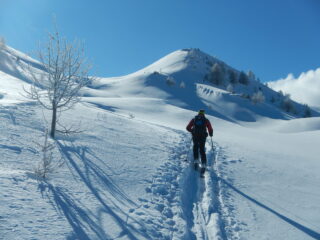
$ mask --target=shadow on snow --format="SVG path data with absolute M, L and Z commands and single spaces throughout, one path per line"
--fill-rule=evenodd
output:
M 94 198 L 101 207 L 97 207 L 97 213 L 95 214 L 69 193 L 61 187 L 56 187 L 48 183 L 38 185 L 43 195 L 47 188 L 48 191 L 47 196 L 50 200 L 53 206 L 61 213 L 65 216 L 73 230 L 73 235 L 68 237 L 68 239 L 91 239 L 93 233 L 100 239 L 114 239 L 107 234 L 107 230 L 101 219 L 103 214 L 107 214 L 112 220 L 121 230 L 119 234 L 114 238 L 118 238 L 126 235 L 130 239 L 138 239 L 136 235 L 151 239 L 145 231 L 144 233 L 145 226 L 130 216 L 123 210 L 125 206 L 129 208 L 138 208 L 139 206 L 130 199 L 112 180 L 105 171 L 90 159 L 90 157 L 103 163 L 88 147 L 71 145 L 70 146 L 64 145 L 61 141 L 57 141 L 60 152 L 64 154 L 71 172 L 75 177 L 79 177 L 88 189 Z M 135 226 L 127 221 L 129 220 L 135 224 Z M 52 197 L 48 196 L 51 192 Z
M 320 239 L 320 233 L 317 232 L 293 220 L 276 211 L 264 204 L 251 197 L 240 190 L 224 179 L 220 178 L 221 177 L 216 176 L 218 180 L 219 180 L 231 189 L 242 196 L 254 203 L 260 207 L 272 213 L 276 216 L 288 223 L 297 229 L 303 232 L 311 237 L 315 239 Z

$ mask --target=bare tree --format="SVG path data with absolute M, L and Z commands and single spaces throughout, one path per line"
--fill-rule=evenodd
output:
M 166 84 L 169 86 L 174 86 L 176 84 L 175 79 L 171 76 L 167 76 L 166 80 Z
M 234 89 L 233 84 L 229 83 L 226 90 L 231 93 L 235 92 L 234 91 Z
M 254 104 L 261 103 L 263 103 L 265 101 L 265 97 L 263 93 L 261 92 L 263 91 L 257 91 L 259 92 L 255 92 L 252 97 L 251 99 Z
M 254 73 L 252 72 L 254 71 L 249 70 L 247 74 L 247 76 L 249 79 L 250 80 L 256 80 L 256 77 Z
M 64 38 L 61 38 L 57 30 L 54 34 L 48 34 L 48 39 L 43 48 L 39 47 L 37 54 L 37 56 L 44 69 L 44 73 L 39 74 L 35 69 L 29 66 L 28 71 L 33 81 L 33 85 L 27 90 L 25 89 L 28 98 L 36 100 L 41 105 L 45 108 L 52 111 L 52 115 L 50 135 L 53 139 L 55 137 L 57 118 L 58 118 L 57 111 L 61 111 L 69 109 L 80 100 L 79 93 L 80 89 L 89 84 L 90 80 L 88 76 L 88 72 L 91 67 L 86 62 L 82 45 L 78 40 L 70 43 Z

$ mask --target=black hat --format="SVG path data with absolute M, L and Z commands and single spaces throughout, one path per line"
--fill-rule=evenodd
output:
M 203 114 L 205 114 L 205 110 L 201 109 L 200 109 L 198 113 L 199 114 L 205 115 Z

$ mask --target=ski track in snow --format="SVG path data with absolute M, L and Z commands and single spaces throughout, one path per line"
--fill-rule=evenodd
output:
M 228 216 L 229 210 L 223 203 L 223 195 L 220 189 L 221 184 L 218 176 L 216 163 L 219 157 L 219 147 L 215 142 L 213 151 L 210 143 L 207 153 L 208 164 L 204 179 L 200 177 L 199 173 L 193 169 L 192 158 L 192 147 L 190 143 L 190 138 L 187 134 L 177 131 L 181 136 L 181 142 L 178 147 L 172 150 L 170 158 L 162 165 L 158 168 L 149 185 L 145 190 L 150 194 L 150 198 L 139 198 L 140 206 L 129 209 L 130 215 L 133 219 L 139 219 L 146 227 L 146 235 L 152 237 L 152 239 L 179 239 L 192 240 L 197 239 L 216 240 L 222 240 L 231 239 L 227 236 L 232 236 L 232 239 L 237 239 L 237 235 L 232 232 L 236 226 L 229 227 L 225 224 L 231 224 L 235 225 L 233 220 Z M 153 210 L 159 212 L 160 216 L 153 213 Z
M 182 200 L 182 205 L 184 208 L 184 216 L 187 223 L 187 228 L 186 235 L 183 239 L 225 240 L 230 239 L 236 240 L 240 239 L 239 233 L 239 222 L 234 218 L 232 200 L 223 187 L 221 173 L 220 174 L 219 158 L 223 158 L 223 153 L 217 143 L 212 143 L 207 139 L 206 147 L 207 151 L 206 151 L 208 162 L 206 173 L 204 178 L 200 178 L 199 173 L 193 169 L 193 156 L 192 149 L 190 149 L 188 157 L 188 165 L 184 174 L 184 181 L 182 185 L 184 189 Z
M 190 233 L 190 239 L 199 239 L 212 240 L 214 239 L 223 240 L 227 239 L 225 228 L 225 221 L 222 215 L 222 207 L 220 195 L 220 189 L 215 166 L 219 155 L 219 149 L 216 144 L 212 147 L 207 140 L 207 155 L 208 163 L 206 172 L 204 178 L 199 178 L 199 172 L 193 171 L 192 156 L 192 150 L 189 156 L 189 162 L 191 163 L 189 177 L 188 181 L 194 182 L 194 189 L 188 189 L 189 184 L 185 184 L 186 192 L 185 202 L 188 201 L 187 195 L 193 195 L 193 202 L 192 215 L 192 222 L 188 224 L 192 227 Z
M 173 153 L 171 159 L 158 169 L 157 173 L 153 178 L 151 186 L 145 190 L 151 194 L 150 200 L 140 199 L 143 206 L 148 208 L 152 206 L 161 213 L 161 219 L 155 219 L 149 216 L 145 222 L 153 224 L 163 224 L 157 227 L 167 230 L 152 236 L 158 239 L 188 239 L 192 240 L 197 239 L 213 240 L 240 239 L 236 233 L 237 225 L 230 214 L 229 207 L 224 205 L 224 198 L 228 196 L 221 192 L 221 183 L 219 179 L 219 173 L 217 165 L 220 147 L 215 143 L 213 149 L 207 140 L 207 152 L 208 164 L 206 173 L 204 178 L 200 178 L 199 172 L 193 169 L 193 160 L 192 147 L 188 136 L 184 133 L 184 139 L 181 143 L 179 149 L 174 150 L 178 153 Z M 169 228 L 170 232 L 166 232 Z
M 212 148 L 209 153 L 207 151 L 208 161 L 207 171 L 205 174 L 205 178 L 197 180 L 199 185 L 197 191 L 197 201 L 194 206 L 193 210 L 195 222 L 194 227 L 194 231 L 196 234 L 196 239 L 226 239 L 224 230 L 224 226 L 221 214 L 221 206 L 219 196 L 219 187 L 214 166 L 218 156 L 218 147 L 214 153 Z

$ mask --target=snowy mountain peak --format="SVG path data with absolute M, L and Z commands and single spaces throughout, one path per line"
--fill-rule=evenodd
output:
M 203 52 L 199 49 L 189 48 L 191 49 L 183 49 L 175 51 L 167 55 L 145 68 L 139 71 L 146 71 L 151 72 L 156 71 L 168 75 L 183 70 L 192 70 L 196 72 L 204 73 L 210 69 L 210 66 L 212 66 L 216 63 L 227 65 L 218 59 L 211 56 Z
M 278 119 L 289 119 L 299 117 L 318 116 L 319 113 L 301 104 L 292 101 L 289 97 L 280 92 L 276 92 L 265 85 L 259 82 L 254 73 L 250 71 L 247 73 L 234 69 L 222 61 L 205 53 L 198 49 L 183 49 L 172 52 L 150 65 L 132 74 L 121 77 L 100 79 L 91 86 L 95 89 L 95 93 L 89 90 L 85 92 L 86 96 L 92 96 L 96 94 L 107 97 L 142 97 L 162 99 L 173 105 L 195 111 L 200 108 L 205 108 L 209 114 L 230 121 L 247 121 L 252 122 L 257 121 L 260 117 L 264 117 Z

